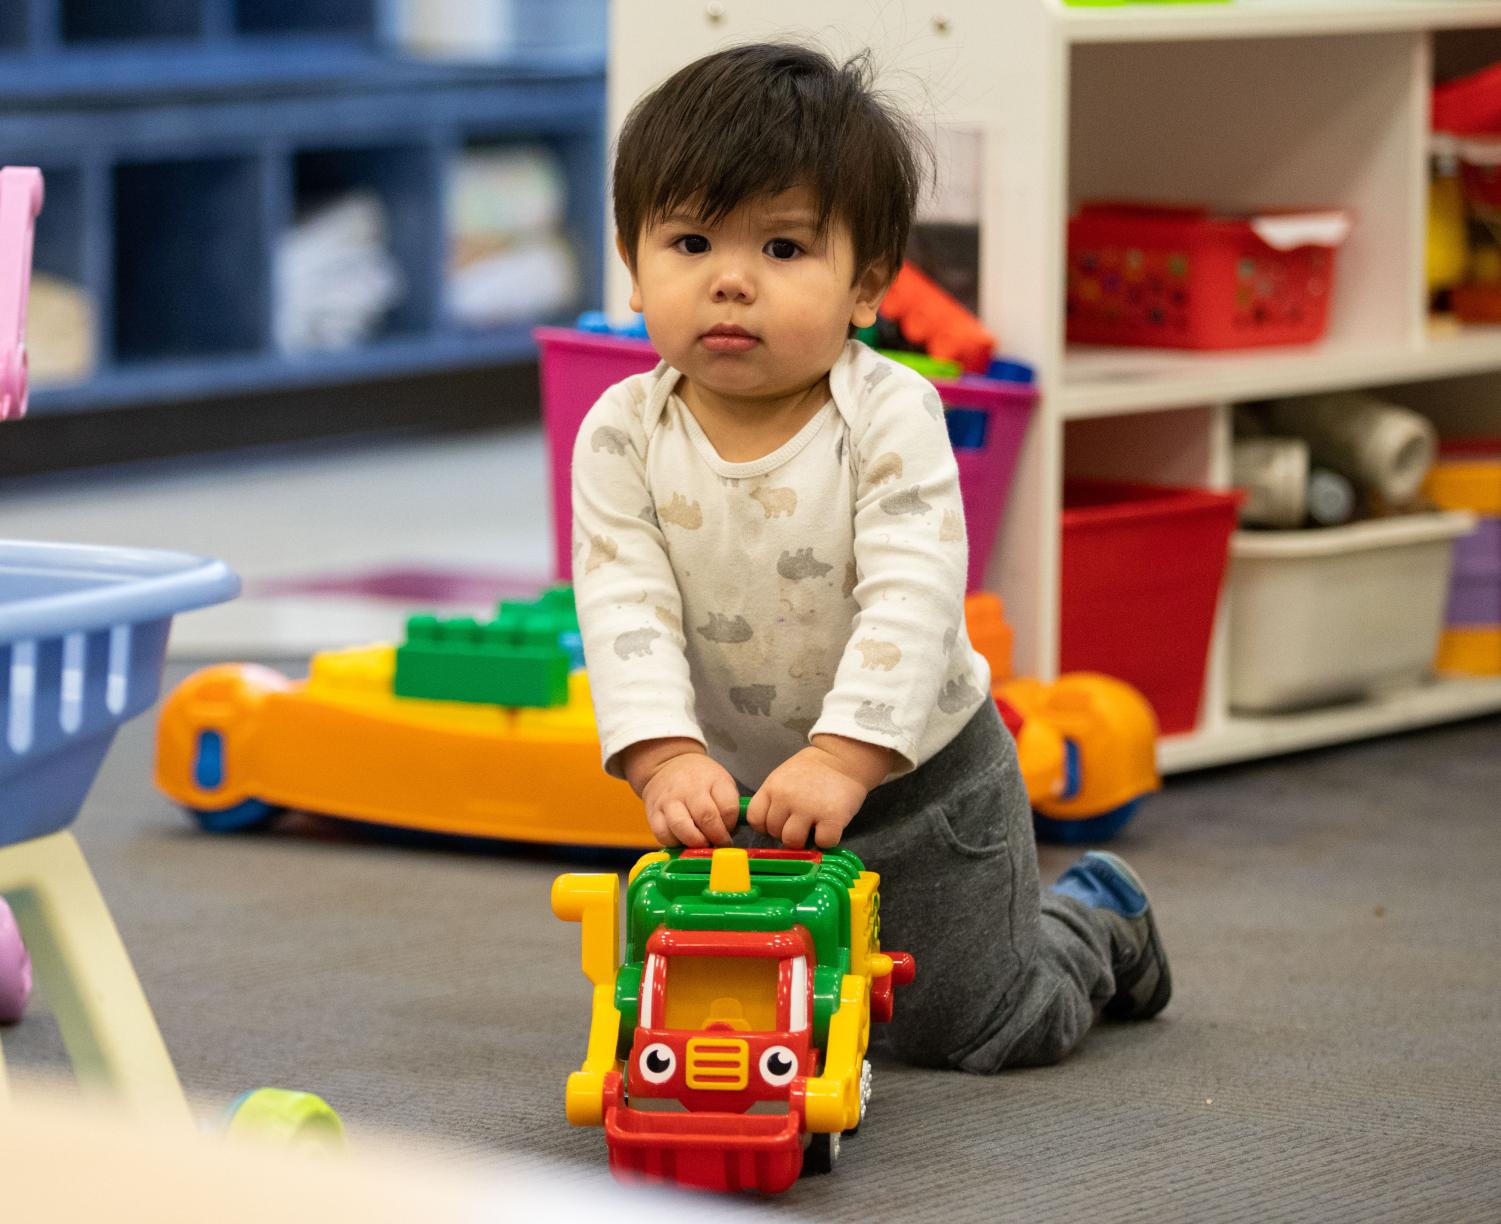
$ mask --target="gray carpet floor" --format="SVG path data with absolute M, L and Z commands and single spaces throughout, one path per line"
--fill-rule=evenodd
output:
M 1172 780 L 1115 843 L 1151 886 L 1178 986 L 1171 1007 L 1153 1023 L 1099 1027 L 1064 1065 L 985 1079 L 878 1064 L 872 1114 L 830 1178 L 808 1179 L 764 1209 L 828 1220 L 1498 1220 L 1501 1204 L 1501 720 L 1491 720 Z M 271 834 L 227 839 L 199 833 L 150 787 L 151 716 L 124 729 L 76 826 L 190 1093 L 210 1107 L 262 1083 L 312 1089 L 334 1103 L 355 1131 L 417 1134 L 467 1165 L 506 1150 L 590 1185 L 607 1181 L 602 1133 L 569 1128 L 562 1115 L 562 1082 L 583 1056 L 588 990 L 578 967 L 578 929 L 550 917 L 548 889 L 557 872 L 591 868 L 554 850 L 392 843 L 327 822 L 294 817 Z M 14 1070 L 58 1070 L 65 1059 L 44 1005 L 3 1037 Z M 1043 848 L 1044 878 L 1055 876 L 1072 852 Z

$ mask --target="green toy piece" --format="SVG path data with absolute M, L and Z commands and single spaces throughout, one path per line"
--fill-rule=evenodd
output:
M 396 696 L 517 707 L 547 707 L 567 704 L 571 654 L 560 641 L 565 634 L 577 634 L 578 624 L 572 589 L 566 585 L 548 589 L 535 601 L 502 601 L 493 620 L 484 623 L 469 617 L 443 619 L 429 615 L 408 618 L 406 641 L 397 648 L 393 692 Z
M 958 363 L 933 358 L 923 353 L 918 353 L 885 349 L 877 349 L 883 356 L 910 367 L 925 377 L 931 379 L 952 379 L 960 377 L 964 371 Z
M 627 1057 L 638 1019 L 647 938 L 660 926 L 678 930 L 784 931 L 801 924 L 809 933 L 815 946 L 813 1038 L 817 1045 L 826 1043 L 829 1020 L 838 1006 L 843 975 L 853 971 L 850 962 L 851 915 L 850 891 L 864 867 L 859 858 L 847 849 L 824 850 L 817 858 L 753 859 L 752 889 L 729 897 L 707 889 L 712 863 L 710 856 L 671 851 L 668 859 L 648 864 L 632 882 L 627 893 L 627 933 L 625 954 L 616 981 L 615 1005 L 621 1012 L 622 1057 Z

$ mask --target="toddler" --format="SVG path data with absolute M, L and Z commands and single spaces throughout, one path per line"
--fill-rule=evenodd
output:
M 608 389 L 584 420 L 573 451 L 574 583 L 605 768 L 641 795 L 652 832 L 664 845 L 707 846 L 770 839 L 789 847 L 846 845 L 881 876 L 883 944 L 915 955 L 917 980 L 903 991 L 885 1038 L 904 1060 L 981 1072 L 1060 1059 L 1099 1016 L 1149 1018 L 1169 1001 L 1169 972 L 1142 883 L 1118 856 L 1090 852 L 1041 894 L 1030 812 L 1012 742 L 991 699 L 988 664 L 969 644 L 963 618 L 967 548 L 957 473 L 938 394 L 920 376 L 849 337 L 868 324 L 900 263 L 926 162 L 913 127 L 874 93 L 863 56 L 840 66 L 816 50 L 778 44 L 740 46 L 693 62 L 639 102 L 620 132 L 613 171 L 617 244 L 661 365 Z M 739 830 L 740 794 L 753 795 Z

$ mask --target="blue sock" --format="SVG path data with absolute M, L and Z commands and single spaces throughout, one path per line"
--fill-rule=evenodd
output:
M 1089 851 L 1066 870 L 1052 887 L 1052 891 L 1073 898 L 1090 907 L 1107 909 L 1129 919 L 1141 916 L 1148 908 L 1147 897 L 1133 881 L 1115 856 L 1103 852 Z

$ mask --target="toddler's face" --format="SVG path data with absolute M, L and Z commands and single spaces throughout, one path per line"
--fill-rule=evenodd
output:
M 631 306 L 644 314 L 647 329 L 661 356 L 699 388 L 733 400 L 773 399 L 805 390 L 828 372 L 844 345 L 849 324 L 870 326 L 887 279 L 873 269 L 854 282 L 854 250 L 846 227 L 836 221 L 817 238 L 815 197 L 804 187 L 745 203 L 717 225 L 708 226 L 681 212 L 643 229 L 638 241 Z

